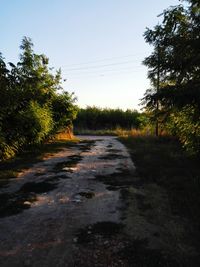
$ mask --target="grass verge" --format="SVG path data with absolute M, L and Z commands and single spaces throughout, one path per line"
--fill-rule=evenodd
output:
M 173 138 L 167 137 L 161 137 L 157 138 L 152 136 L 139 136 L 137 137 L 120 137 L 119 140 L 129 149 L 132 159 L 136 166 L 136 176 L 140 177 L 143 184 L 150 183 L 155 183 L 165 188 L 169 196 L 172 212 L 177 215 L 186 217 L 191 220 L 194 224 L 198 225 L 200 220 L 200 177 L 200 171 L 199 158 L 187 154 L 182 148 L 178 141 Z

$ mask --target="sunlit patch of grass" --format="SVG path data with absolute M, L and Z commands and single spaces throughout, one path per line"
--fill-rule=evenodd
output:
M 84 135 L 99 136 L 115 136 L 117 135 L 115 131 L 115 130 L 108 129 L 96 130 L 82 129 L 78 129 L 80 130 L 77 130 L 73 133 L 76 135 Z
M 104 129 L 98 130 L 80 129 L 75 131 L 75 134 L 78 135 L 85 135 L 110 136 L 125 136 L 123 137 L 132 136 L 148 136 L 153 134 L 152 131 L 147 128 L 141 129 L 139 129 L 133 128 L 129 130 L 118 127 L 114 129 Z
M 54 136 L 54 140 L 71 140 L 75 138 L 72 132 L 70 131 L 64 131 L 66 132 L 61 132 L 57 134 Z

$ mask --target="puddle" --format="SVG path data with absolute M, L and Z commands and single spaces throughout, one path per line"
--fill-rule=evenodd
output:
M 0 195 L 0 216 L 1 218 L 4 217 L 15 215 L 19 213 L 24 212 L 22 211 L 31 207 L 31 203 L 35 202 L 37 199 L 35 194 L 33 193 L 19 193 L 21 194 L 15 193 L 11 194 L 5 193 Z
M 94 147 L 94 145 L 97 140 L 90 140 L 84 141 L 84 140 L 80 142 L 78 146 L 82 152 L 89 152 L 91 149 L 93 145 Z
M 118 223 L 107 221 L 103 221 L 105 222 L 98 222 L 92 225 L 89 225 L 85 228 L 79 230 L 76 236 L 77 238 L 77 243 L 81 244 L 84 243 L 88 243 L 90 242 L 99 236 L 101 236 L 105 238 L 109 238 L 114 235 L 121 233 L 124 227 L 124 225 L 120 223 Z
M 125 159 L 128 157 L 119 154 L 111 153 L 109 154 L 107 154 L 103 156 L 100 156 L 99 159 L 110 160 L 121 159 Z
M 37 183 L 33 182 L 29 182 L 23 185 L 18 192 L 19 194 L 28 193 L 44 193 L 54 190 L 57 186 L 57 184 L 55 184 L 49 183 L 45 181 L 43 182 L 39 182 Z
M 121 153 L 121 150 L 117 149 L 108 149 L 107 152 L 112 153 Z
M 80 196 L 90 199 L 94 197 L 95 197 L 95 193 L 93 192 L 82 192 L 78 193 Z
M 108 144 L 107 147 L 108 148 L 112 148 L 114 146 L 112 144 Z
M 77 164 L 81 161 L 83 157 L 79 155 L 71 155 L 73 156 L 68 156 L 67 159 L 69 160 L 61 162 L 60 162 L 55 165 L 53 169 L 56 172 L 66 171 L 67 172 L 72 172 L 74 171 Z
M 38 172 L 33 175 L 37 177 L 43 176 L 47 173 L 40 172 Z
M 13 193 L 4 193 L 0 195 L 0 217 L 5 217 L 15 215 L 22 212 L 26 209 L 27 209 L 31 207 L 31 203 L 36 202 L 37 198 L 36 194 L 45 193 L 55 189 L 57 185 L 58 184 L 54 184 L 50 183 L 46 182 L 39 182 L 37 183 L 33 182 L 29 182 L 23 185 L 17 192 Z
M 114 186 L 110 185 L 112 186 L 107 186 L 106 189 L 110 191 L 116 191 L 122 188 L 119 186 Z
M 67 175 L 62 173 L 64 172 L 61 172 L 60 176 L 59 173 L 55 176 L 51 176 L 45 179 L 45 182 L 52 182 L 57 184 L 59 181 L 59 180 L 64 179 L 70 179 L 72 178 Z

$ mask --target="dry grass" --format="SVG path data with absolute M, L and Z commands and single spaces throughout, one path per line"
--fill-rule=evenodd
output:
M 75 138 L 71 129 L 67 129 L 63 131 L 58 133 L 54 136 L 54 140 L 59 140 L 57 141 L 62 140 L 71 140 Z
M 80 135 L 97 135 L 101 136 L 105 135 L 112 136 L 119 136 L 123 137 L 134 136 L 148 136 L 153 134 L 151 130 L 147 128 L 140 130 L 142 129 L 136 129 L 134 128 L 130 130 L 125 129 L 118 127 L 115 129 L 106 129 L 98 130 L 80 129 L 75 131 L 75 134 Z

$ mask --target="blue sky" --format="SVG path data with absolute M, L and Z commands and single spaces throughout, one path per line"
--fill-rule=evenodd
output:
M 0 7 L 1 11 L 0 22 L 0 37 L 1 35 L 0 50 L 7 61 L 17 62 L 19 53 L 19 46 L 23 36 L 27 36 L 33 39 L 34 49 L 37 53 L 44 53 L 50 58 L 50 65 L 57 68 L 61 67 L 63 78 L 68 80 L 63 84 L 64 89 L 70 92 L 74 92 L 78 99 L 78 104 L 83 107 L 87 105 L 94 105 L 104 107 L 138 109 L 139 99 L 141 99 L 145 91 L 150 86 L 147 77 L 147 69 L 141 63 L 145 56 L 149 55 L 151 48 L 144 42 L 143 35 L 146 27 L 152 27 L 158 23 L 158 14 L 171 5 L 175 5 L 179 4 L 179 0 L 142 0 L 138 1 L 130 0 L 0 0 Z

